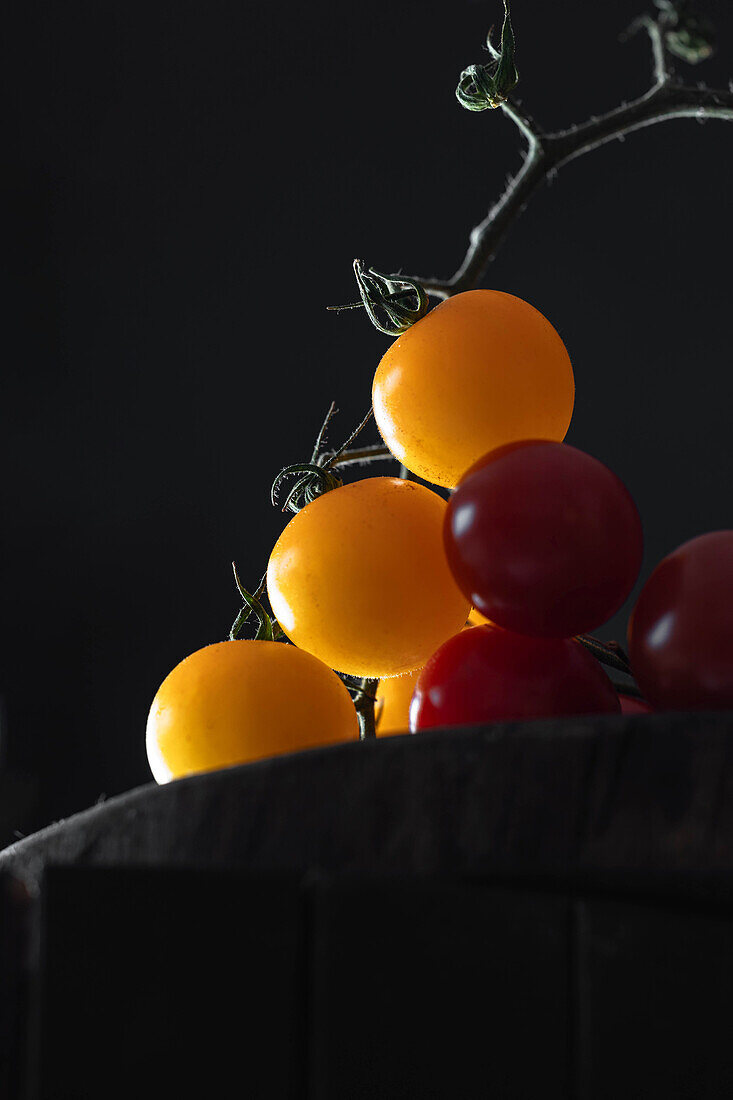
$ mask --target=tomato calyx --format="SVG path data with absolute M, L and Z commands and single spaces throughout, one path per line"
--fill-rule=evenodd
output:
M 365 308 L 372 323 L 380 332 L 392 337 L 397 337 L 405 332 L 428 311 L 429 301 L 425 289 L 416 281 L 400 275 L 385 275 L 366 265 L 363 260 L 355 259 L 352 264 L 361 298 L 359 302 L 336 306 L 327 306 L 328 310 L 337 312 L 350 309 Z
M 688 0 L 654 0 L 661 13 L 657 20 L 659 26 L 664 32 L 665 44 L 670 53 L 689 64 L 697 64 L 709 58 L 715 51 L 716 32 L 713 24 L 708 17 L 696 10 Z
M 515 50 L 515 40 L 509 11 L 508 0 L 504 0 L 504 18 L 501 35 L 501 47 L 498 51 L 494 46 L 491 39 L 493 26 L 487 34 L 486 47 L 491 56 L 491 61 L 486 65 L 471 65 L 462 72 L 456 90 L 456 97 L 464 109 L 476 112 L 500 107 L 507 100 L 508 94 L 518 83 L 519 75 L 514 62 Z
M 323 494 L 343 485 L 342 479 L 336 474 L 324 468 L 317 463 L 296 463 L 282 469 L 272 484 L 271 497 L 273 505 L 278 505 L 277 496 L 283 481 L 287 478 L 298 474 L 302 475 L 291 489 L 286 498 L 281 510 L 295 515 L 305 506 Z
M 256 619 L 257 625 L 253 640 L 274 641 L 285 639 L 284 633 L 278 622 L 267 612 L 262 603 L 260 597 L 264 594 L 266 586 L 266 574 L 261 580 L 254 594 L 249 592 L 243 586 L 238 574 L 236 564 L 232 561 L 232 567 L 236 586 L 244 604 L 240 610 L 229 632 L 229 640 L 237 640 L 253 615 Z
M 286 497 L 280 511 L 296 514 L 320 496 L 343 485 L 343 480 L 335 471 L 340 459 L 371 418 L 373 413 L 371 408 L 357 427 L 339 449 L 335 451 L 323 449 L 327 427 L 337 410 L 332 401 L 316 440 L 310 461 L 288 465 L 281 470 L 274 480 L 271 489 L 271 501 L 274 507 L 279 503 L 278 498 L 284 483 L 289 477 L 300 475 Z

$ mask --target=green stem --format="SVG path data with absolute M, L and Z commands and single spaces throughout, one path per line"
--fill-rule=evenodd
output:
M 597 660 L 615 670 L 632 677 L 632 673 L 628 657 L 620 645 L 616 642 L 605 643 L 590 635 L 585 634 L 577 636 L 575 640 L 581 643 Z
M 711 89 L 704 85 L 693 85 L 673 79 L 659 26 L 652 20 L 646 19 L 638 23 L 649 31 L 653 54 L 654 84 L 646 93 L 600 116 L 594 116 L 580 125 L 552 133 L 543 132 L 515 101 L 508 100 L 500 105 L 503 113 L 513 121 L 527 142 L 527 151 L 522 166 L 508 183 L 502 196 L 491 208 L 485 218 L 472 228 L 464 259 L 454 275 L 447 279 L 425 278 L 419 275 L 410 276 L 429 294 L 438 299 L 444 299 L 477 286 L 501 244 L 534 193 L 562 167 L 612 141 L 651 125 L 672 119 L 693 118 L 699 121 L 710 119 L 733 121 L 733 86 L 725 89 Z
M 376 698 L 376 692 L 379 680 L 371 678 L 361 678 L 359 685 L 359 693 L 355 704 L 359 721 L 360 735 L 360 741 L 376 738 L 375 708 Z
M 327 311 L 331 311 L 338 312 L 366 308 L 363 299 L 357 302 L 353 302 L 340 305 L 326 306 Z M 385 296 L 385 300 L 392 302 L 406 301 L 415 297 L 415 293 L 413 289 L 409 289 L 390 294 Z
M 344 451 L 341 456 L 333 463 L 333 467 L 338 467 L 352 465 L 365 465 L 375 461 L 391 460 L 397 461 L 385 444 L 381 443 L 367 446 L 363 448 Z

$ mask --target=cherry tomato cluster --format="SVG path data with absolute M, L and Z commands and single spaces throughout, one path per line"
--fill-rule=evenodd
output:
M 147 750 L 153 776 L 159 781 L 305 748 L 357 738 L 357 714 L 343 676 L 378 682 L 376 714 L 378 735 L 466 724 L 564 715 L 733 706 L 733 531 L 714 532 L 692 541 L 661 562 L 644 587 L 630 622 L 630 662 L 644 700 L 623 696 L 579 637 L 599 628 L 625 603 L 638 577 L 643 549 L 641 521 L 632 498 L 618 477 L 597 459 L 563 442 L 573 411 L 575 379 L 560 335 L 536 308 L 509 294 L 481 289 L 456 295 L 437 306 L 393 342 L 376 370 L 372 395 L 376 424 L 392 455 L 420 479 L 451 490 L 449 498 L 414 480 L 376 476 L 333 488 L 305 504 L 287 524 L 270 555 L 265 584 L 274 619 L 287 641 L 237 639 L 209 645 L 185 658 L 165 679 L 153 701 L 147 725 Z

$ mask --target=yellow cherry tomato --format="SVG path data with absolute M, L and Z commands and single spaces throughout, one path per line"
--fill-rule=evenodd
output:
M 493 625 L 489 619 L 482 615 L 479 611 L 472 607 L 468 617 L 468 621 L 467 625 L 471 626 L 488 625 L 486 624 Z
M 213 643 L 189 655 L 170 672 L 155 695 L 148 718 L 146 736 L 147 756 L 154 778 L 159 784 L 183 776 L 316 746 L 359 739 L 358 718 L 347 689 L 336 673 L 312 655 L 284 643 L 244 640 Z
M 298 646 L 314 654 L 332 668 L 359 677 L 390 677 L 420 667 L 440 644 L 464 625 L 470 606 L 453 579 L 444 552 L 442 531 L 447 502 L 425 486 L 396 478 L 380 477 L 360 480 L 331 491 L 304 507 L 287 525 L 272 551 L 267 570 L 267 590 L 273 613 L 288 637 Z
M 460 293 L 436 306 L 391 344 L 376 370 L 373 387 L 373 409 L 378 428 L 390 451 L 412 472 L 434 484 L 454 488 L 464 472 L 487 453 L 500 445 L 526 438 L 562 441 L 570 424 L 574 400 L 574 375 L 563 341 L 548 320 L 535 307 L 513 295 L 488 289 Z
M 380 681 L 376 695 L 376 734 L 380 736 L 409 733 L 409 710 L 413 692 L 421 669 L 417 669 L 409 673 Z

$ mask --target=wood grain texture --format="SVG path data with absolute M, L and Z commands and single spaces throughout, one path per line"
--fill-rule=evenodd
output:
M 550 877 L 592 883 L 658 881 L 662 889 L 680 879 L 703 892 L 729 889 L 733 858 L 733 713 L 696 713 L 572 719 L 439 731 L 310 751 L 180 780 L 165 786 L 144 785 L 40 831 L 0 852 L 0 867 L 36 887 L 45 865 L 214 867 L 265 870 L 368 874 Z

